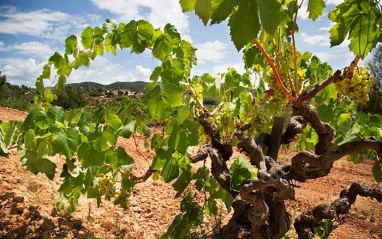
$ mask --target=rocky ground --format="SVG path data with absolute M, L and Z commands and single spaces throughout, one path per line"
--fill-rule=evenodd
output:
M 127 211 L 115 206 L 110 202 L 104 201 L 98 209 L 96 203 L 93 199 L 80 198 L 78 209 L 72 214 L 59 213 L 55 209 L 55 204 L 59 198 L 57 190 L 61 182 L 59 175 L 63 160 L 57 156 L 51 159 L 58 165 L 55 178 L 52 182 L 43 175 L 33 175 L 25 167 L 21 166 L 19 159 L 19 152 L 14 149 L 10 151 L 9 158 L 0 157 L 0 238 L 149 238 L 156 238 L 162 234 L 179 212 L 179 205 L 180 199 L 175 199 L 175 193 L 171 185 L 166 184 L 160 179 L 156 181 L 149 179 L 145 182 L 137 185 L 130 199 L 130 206 Z M 369 186 L 376 185 L 371 172 L 372 163 L 366 159 L 364 163 L 356 165 L 342 159 L 335 163 L 333 170 L 327 177 L 309 181 L 296 187 L 296 200 L 287 203 L 290 214 L 295 218 L 303 211 L 314 207 L 322 203 L 329 203 L 338 198 L 340 191 L 350 186 L 352 182 L 358 182 Z M 350 213 L 337 221 L 338 227 L 329 238 L 358 238 L 363 239 L 376 238 L 382 238 L 382 204 L 367 198 L 358 197 Z M 135 160 L 133 171 L 134 175 L 141 175 L 148 169 L 154 153 L 143 148 L 143 139 L 136 137 L 134 142 L 133 138 L 128 140 L 120 139 L 118 144 L 124 147 Z M 16 120 L 21 120 L 26 116 L 25 112 L 0 107 L 0 117 L 1 121 Z M 214 228 L 217 224 L 215 218 L 206 218 L 204 222 L 204 228 Z M 285 150 L 280 153 L 281 158 L 288 159 L 293 155 L 293 151 Z M 293 227 L 285 238 L 297 238 Z M 222 210 L 220 215 L 227 216 L 226 211 Z

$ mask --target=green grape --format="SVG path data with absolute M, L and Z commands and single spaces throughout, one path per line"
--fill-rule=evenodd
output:
M 270 118 L 266 113 L 259 111 L 255 116 L 251 118 L 251 126 L 250 131 L 254 133 L 254 135 L 257 134 L 264 132 L 269 122 Z
M 220 110 L 219 110 L 217 115 L 215 117 L 216 122 L 218 126 L 219 127 L 224 128 L 228 126 L 230 122 L 231 116 L 230 111 L 228 107 L 223 105 Z
M 100 178 L 99 176 L 99 181 L 97 184 L 97 185 L 100 189 L 101 194 L 104 195 L 106 200 L 110 200 L 111 198 L 115 196 L 115 185 L 113 177 L 111 173 L 106 173 L 108 174 L 102 174 Z
M 264 76 L 263 79 L 268 84 L 269 88 L 274 90 L 274 94 L 272 98 L 266 102 L 265 107 L 272 115 L 276 115 L 281 111 L 282 107 L 288 103 L 288 99 L 286 98 L 284 93 L 280 87 L 278 86 L 276 78 L 274 73 L 272 69 L 269 69 Z M 279 72 L 283 85 L 289 90 L 291 89 L 289 79 L 290 70 L 293 64 L 293 44 L 286 42 L 284 42 L 285 47 L 283 51 L 282 50 L 278 51 L 278 61 L 280 68 L 280 72 Z
M 196 101 L 197 99 L 201 101 L 203 98 L 203 88 L 201 84 L 197 83 L 191 85 L 192 88 L 195 93 L 195 95 L 193 94 L 191 94 L 192 98 L 194 98 Z
M 353 73 L 351 79 L 345 79 L 339 82 L 335 83 L 336 91 L 341 95 L 346 95 L 357 103 L 364 104 L 369 101 L 369 97 L 368 93 L 370 92 L 370 88 L 374 77 L 370 76 L 370 72 L 369 72 L 364 65 L 358 68 L 354 68 Z
M 129 204 L 128 198 L 130 197 L 130 193 L 123 189 L 121 189 L 121 190 L 118 194 L 114 201 L 114 205 L 120 205 L 124 210 L 128 209 L 129 205 Z

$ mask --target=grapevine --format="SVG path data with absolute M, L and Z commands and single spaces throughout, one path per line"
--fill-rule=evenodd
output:
M 357 103 L 364 104 L 369 101 L 369 97 L 368 93 L 370 92 L 370 88 L 373 81 L 373 77 L 371 76 L 369 72 L 364 65 L 358 68 L 354 68 L 350 78 L 345 79 L 335 83 L 336 89 L 340 95 L 346 95 Z
M 97 185 L 100 189 L 101 194 L 104 195 L 106 200 L 109 200 L 115 196 L 115 185 L 113 177 L 114 176 L 110 173 L 106 173 L 108 174 L 103 174 L 99 177 L 99 181 L 97 184 Z
M 276 77 L 273 69 L 269 69 L 264 75 L 263 80 L 268 84 L 269 88 L 274 90 L 274 94 L 272 98 L 265 104 L 266 108 L 270 113 L 274 115 L 278 114 L 281 110 L 283 106 L 285 106 L 288 102 L 288 98 L 286 98 L 284 93 L 282 89 L 278 85 Z M 291 43 L 285 42 L 285 47 L 283 51 L 281 50 L 276 54 L 278 58 L 277 62 L 279 63 L 278 68 L 280 76 L 283 84 L 289 91 L 291 87 L 289 79 L 290 75 L 290 71 L 293 63 L 293 46 Z
M 251 119 L 250 123 L 251 125 L 250 132 L 252 133 L 253 131 L 253 135 L 259 134 L 263 132 L 266 132 L 266 130 L 270 121 L 269 115 L 266 113 L 262 111 L 259 111 L 255 113 L 255 114 Z
M 203 208 L 187 198 L 181 203 L 180 211 L 162 238 L 184 238 L 190 228 L 203 223 L 203 209 L 209 214 L 216 212 L 217 200 L 224 202 L 228 211 L 234 208 L 234 216 L 222 232 L 232 235 L 231 227 L 253 238 L 281 238 L 291 228 L 291 220 L 284 201 L 294 199 L 294 181 L 303 181 L 325 176 L 336 161 L 346 155 L 355 162 L 361 162 L 365 155 L 357 155 L 367 150 L 367 156 L 374 161 L 373 172 L 376 181 L 381 182 L 380 158 L 382 143 L 380 133 L 381 117 L 351 112 L 357 107 L 337 105 L 331 89 L 325 88 L 335 83 L 339 94 L 347 95 L 358 103 L 367 102 L 372 78 L 364 67 L 356 68 L 349 79 L 339 70 L 331 76 L 320 61 L 316 61 L 308 54 L 297 55 L 295 43 L 282 42 L 297 30 L 298 1 L 263 1 L 179 1 L 184 11 L 193 11 L 207 24 L 211 20 L 212 25 L 228 19 L 232 40 L 239 52 L 246 46 L 248 51 L 244 60 L 248 71 L 243 76 L 233 70 L 214 78 L 208 74 L 191 77 L 191 69 L 196 63 L 196 48 L 182 38 L 174 26 L 167 24 L 162 30 L 143 20 L 120 23 L 108 18 L 102 27 L 87 27 L 79 37 L 73 35 L 65 40 L 65 53 L 56 52 L 48 61 L 36 83 L 38 109 L 30 113 L 21 125 L 0 121 L 0 155 L 7 155 L 9 148 L 16 144 L 21 151 L 21 162 L 34 174 L 43 173 L 53 180 L 57 166 L 50 158 L 58 154 L 65 158 L 59 192 L 75 208 L 81 195 L 97 199 L 97 203 L 114 198 L 114 204 L 127 209 L 131 188 L 153 176 L 161 176 L 164 182 L 172 184 L 178 198 L 184 194 L 189 185 L 194 185 L 196 190 L 208 192 L 210 197 Z M 127 49 L 138 54 L 148 51 L 161 63 L 154 70 L 146 87 L 143 105 L 127 101 L 122 109 L 99 107 L 92 114 L 85 111 L 73 113 L 66 119 L 64 109 L 50 105 L 54 98 L 53 91 L 43 83 L 53 79 L 56 89 L 63 88 L 72 71 L 87 66 L 105 51 L 117 55 L 117 49 Z M 331 30 L 331 46 L 340 45 L 344 40 L 343 32 L 349 33 L 350 49 L 358 59 L 363 59 L 380 40 L 380 34 L 375 33 L 382 17 L 371 1 L 346 0 L 329 13 L 329 17 L 335 24 Z M 131 172 L 134 161 L 127 150 L 118 144 L 119 137 L 133 140 L 142 135 L 146 149 L 152 151 L 152 162 L 145 175 L 138 177 Z M 278 153 L 279 143 L 288 144 L 308 130 L 317 151 L 309 151 L 305 141 L 302 150 L 291 158 L 291 162 L 281 166 L 277 156 L 266 155 L 272 146 Z M 289 101 L 293 111 L 283 112 L 292 116 L 286 128 L 283 122 L 272 129 L 272 133 L 265 132 L 273 116 L 277 116 Z M 324 11 L 323 1 L 308 1 L 309 18 L 316 20 Z M 249 72 L 254 69 L 264 73 L 259 85 L 252 85 Z M 202 105 L 205 95 L 212 96 L 217 103 L 211 113 Z M 116 194 L 115 178 L 112 171 L 122 175 L 122 189 Z M 239 157 L 230 162 L 235 146 L 249 158 Z M 150 134 L 149 122 L 163 127 L 160 133 Z M 199 145 L 198 153 L 190 155 L 188 148 Z M 190 165 L 203 160 L 204 164 L 196 170 Z M 294 65 L 296 77 L 294 86 L 290 74 Z M 319 221 L 304 224 L 313 229 Z M 255 138 L 247 132 L 251 131 L 262 137 Z M 366 12 L 370 15 L 368 19 L 358 14 Z M 298 85 L 299 78 L 309 84 Z M 258 169 L 256 175 L 251 171 L 255 165 Z M 334 119 L 336 124 L 326 123 Z M 202 144 L 203 136 L 208 139 Z
M 128 209 L 129 205 L 129 201 L 130 193 L 126 191 L 126 190 L 122 188 L 118 194 L 115 198 L 114 201 L 114 205 L 120 205 L 124 210 Z

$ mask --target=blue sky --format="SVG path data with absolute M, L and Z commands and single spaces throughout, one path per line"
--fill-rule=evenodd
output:
M 112 18 L 118 21 L 128 22 L 134 19 L 144 19 L 149 21 L 156 27 L 163 27 L 167 23 L 174 24 L 184 39 L 189 41 L 197 48 L 198 66 L 192 69 L 192 74 L 199 75 L 207 72 L 213 75 L 223 72 L 229 67 L 234 67 L 240 72 L 244 72 L 241 52 L 238 53 L 230 40 L 229 29 L 226 22 L 216 25 L 205 27 L 194 13 L 183 13 L 177 0 L 164 0 L 158 1 L 144 0 L 0 0 L 0 71 L 7 76 L 7 81 L 13 84 L 20 85 L 34 86 L 35 80 L 40 74 L 49 57 L 56 51 L 64 52 L 64 40 L 72 34 L 79 36 L 84 28 L 88 26 L 101 26 L 106 18 Z M 107 84 L 117 81 L 148 81 L 152 70 L 160 63 L 153 58 L 150 52 L 146 52 L 138 56 L 131 54 L 127 49 L 118 52 L 118 57 L 108 53 L 101 57 L 97 57 L 90 67 L 74 71 L 68 79 L 68 83 L 90 81 Z M 335 48 L 330 48 L 328 31 L 332 25 L 326 16 L 329 10 L 342 1 L 336 0 L 325 0 L 327 7 L 323 16 L 313 22 L 307 18 L 305 3 L 302 8 L 298 20 L 300 28 L 300 34 L 296 36 L 298 51 L 309 51 L 326 61 L 336 70 L 350 64 L 354 56 L 348 49 L 348 41 Z

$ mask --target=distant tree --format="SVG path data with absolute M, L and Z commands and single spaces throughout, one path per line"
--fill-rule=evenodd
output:
M 6 75 L 2 75 L 0 71 L 0 100 L 2 99 L 6 99 L 10 97 L 12 96 L 10 95 L 12 95 L 10 90 L 6 81 Z
M 370 100 L 365 106 L 363 110 L 366 112 L 382 114 L 382 44 L 379 44 L 373 51 L 371 57 L 369 61 L 367 61 L 367 67 L 371 73 L 371 74 L 374 78 L 370 91 L 369 96 Z
M 118 95 L 120 96 L 124 94 L 124 92 L 120 90 L 118 90 Z
M 88 104 L 88 100 L 85 98 L 83 89 L 79 87 L 66 86 L 64 89 L 60 90 L 56 90 L 55 93 L 57 97 L 52 103 L 54 105 L 60 106 L 64 108 L 65 109 L 72 109 L 86 106 Z

